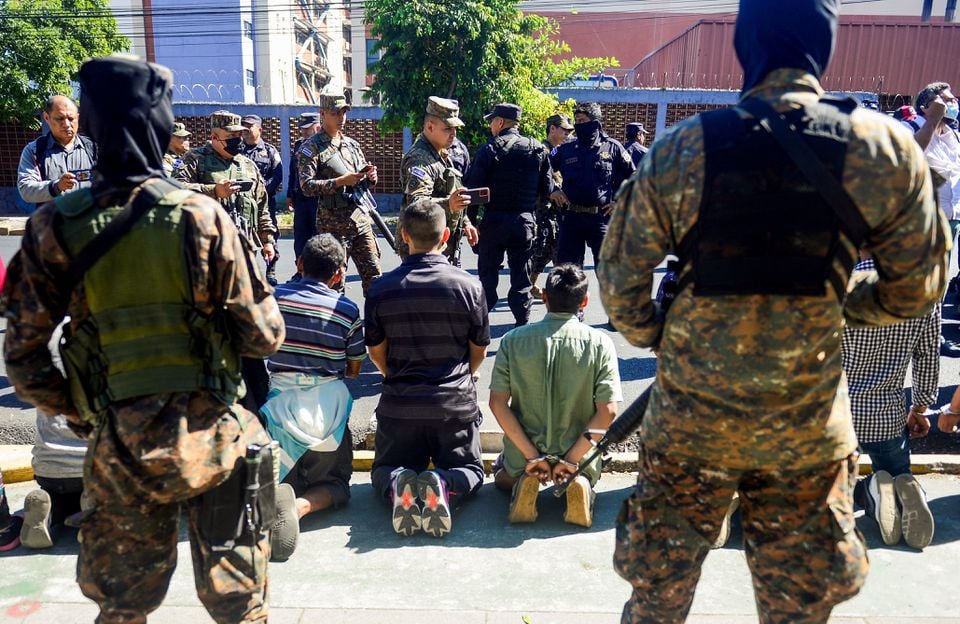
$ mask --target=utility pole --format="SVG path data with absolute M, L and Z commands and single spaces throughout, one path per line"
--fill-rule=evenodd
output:
M 945 16 L 945 22 L 953 22 L 955 18 L 956 8 L 957 4 L 957 0 L 947 0 Z
M 922 13 L 921 17 L 923 21 L 928 21 L 931 19 L 933 6 L 933 0 L 924 0 L 922 7 Z

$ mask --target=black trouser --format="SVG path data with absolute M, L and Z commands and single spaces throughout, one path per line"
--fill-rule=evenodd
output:
M 580 213 L 567 210 L 561 213 L 557 258 L 557 263 L 573 263 L 583 267 L 585 252 L 584 245 L 590 246 L 593 255 L 594 268 L 599 264 L 600 252 L 602 244 L 608 228 L 609 217 L 599 214 Z
M 316 221 L 316 217 L 318 204 L 316 198 L 295 196 L 293 201 L 294 211 L 293 229 L 295 258 L 299 258 L 308 240 L 317 234 Z
M 497 288 L 499 279 L 499 271 L 506 251 L 510 275 L 510 289 L 508 295 L 509 306 L 518 326 L 528 323 L 532 303 L 530 273 L 530 264 L 535 228 L 535 218 L 531 212 L 491 212 L 487 211 L 479 227 L 479 250 L 478 269 L 479 277 L 485 293 L 488 310 L 492 310 L 498 300 Z
M 481 418 L 478 413 L 477 420 L 468 423 L 458 422 L 438 422 L 434 423 L 410 422 L 400 419 L 378 418 L 375 442 L 375 455 L 371 477 L 373 488 L 383 498 L 390 500 L 393 476 L 402 469 L 410 469 L 418 473 L 425 471 L 431 461 L 447 487 L 450 506 L 455 507 L 482 485 L 484 473 L 481 457 L 479 426 Z
M 267 370 L 265 360 L 258 358 L 241 357 L 241 374 L 246 390 L 246 394 L 238 403 L 257 416 L 262 425 L 266 426 L 264 418 L 259 411 L 265 402 L 269 391 L 269 374 Z
M 277 217 L 277 205 L 275 196 L 268 197 L 268 209 L 275 232 L 275 241 L 274 246 L 275 254 L 273 260 L 268 263 L 266 269 L 267 278 L 275 280 L 275 272 L 276 266 L 279 260 L 279 241 L 281 237 Z
M 49 494 L 51 501 L 51 512 L 50 517 L 52 526 L 60 525 L 68 517 L 82 510 L 80 501 L 83 490 L 83 478 L 49 478 L 35 475 L 35 479 L 40 488 Z

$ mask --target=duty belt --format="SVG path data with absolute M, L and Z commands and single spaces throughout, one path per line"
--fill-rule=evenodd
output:
M 566 210 L 572 212 L 590 214 L 598 214 L 600 211 L 600 207 L 596 206 L 590 206 L 572 203 L 570 203 Z

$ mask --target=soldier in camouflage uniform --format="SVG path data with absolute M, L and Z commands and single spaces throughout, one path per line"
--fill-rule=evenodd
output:
M 532 294 L 534 298 L 538 299 L 542 298 L 542 291 L 536 285 L 539 276 L 544 270 L 548 263 L 557 264 L 557 245 L 559 230 L 559 212 L 551 203 L 548 198 L 539 198 L 537 209 L 537 230 L 531 260 L 531 274 Z M 568 115 L 560 113 L 547 118 L 547 136 L 543 144 L 551 151 L 568 140 L 574 128 L 572 121 Z M 560 174 L 554 170 L 555 182 L 559 185 L 562 181 Z
M 8 374 L 19 395 L 47 413 L 64 413 L 73 429 L 90 440 L 83 481 L 95 507 L 81 522 L 78 581 L 84 594 L 100 606 L 99 623 L 141 623 L 161 604 L 175 567 L 181 508 L 186 514 L 198 595 L 216 622 L 267 622 L 266 583 L 270 541 L 261 526 L 234 544 L 211 539 L 202 501 L 238 486 L 233 478 L 223 486 L 250 444 L 270 443 L 254 415 L 235 405 L 240 386 L 238 354 L 266 357 L 284 341 L 284 325 L 278 306 L 254 268 L 255 259 L 218 203 L 164 180 L 160 147 L 167 144 L 172 126 L 172 74 L 166 68 L 125 58 L 103 58 L 86 62 L 79 71 L 84 125 L 104 148 L 93 189 L 68 194 L 43 206 L 31 217 L 20 250 L 12 262 L 1 300 L 7 321 L 4 354 Z M 67 379 L 54 366 L 46 344 L 66 314 L 69 318 L 62 350 Z M 130 230 L 105 242 L 98 233 L 140 210 Z M 91 244 L 103 255 L 82 265 Z
M 174 172 L 182 163 L 182 158 L 190 149 L 189 137 L 192 136 L 192 132 L 187 131 L 184 124 L 178 122 L 173 124 L 173 130 L 168 148 L 163 158 L 164 171 L 166 175 L 172 177 Z
M 457 129 L 465 124 L 459 117 L 459 105 L 452 100 L 431 96 L 428 100 L 422 132 L 404 155 L 401 164 L 401 183 L 404 189 L 403 207 L 419 199 L 436 198 L 447 214 L 447 226 L 450 230 L 450 237 L 443 254 L 454 264 L 459 265 L 459 241 L 465 235 L 470 246 L 476 245 L 478 238 L 477 231 L 465 213 L 470 200 L 469 196 L 461 192 L 463 172 L 456 169 L 448 151 L 456 138 Z M 396 238 L 398 255 L 404 259 L 409 253 L 400 233 L 398 221 Z
M 819 81 L 835 43 L 839 0 L 795 0 L 770 11 L 768 0 L 741 0 L 735 40 L 746 81 L 739 107 L 700 115 L 674 126 L 642 159 L 639 172 L 621 189 L 597 270 L 602 300 L 614 324 L 633 345 L 658 349 L 658 372 L 642 428 L 641 466 L 637 489 L 624 504 L 617 525 L 615 568 L 635 588 L 623 611 L 623 623 L 682 623 L 690 607 L 703 560 L 717 536 L 733 493 L 739 492 L 746 552 L 762 623 L 826 623 L 833 606 L 858 593 L 868 569 L 865 547 L 854 522 L 852 494 L 857 471 L 855 438 L 841 358 L 841 328 L 885 325 L 926 314 L 944 292 L 949 230 L 935 203 L 931 179 L 921 151 L 898 123 L 846 100 L 824 98 Z M 851 199 L 844 221 L 748 110 L 763 110 L 765 102 L 799 129 L 793 136 L 809 148 Z M 663 318 L 650 298 L 655 267 L 671 252 L 687 259 L 680 271 L 679 292 Z M 882 270 L 847 284 L 857 250 L 855 238 L 868 248 Z
M 190 189 L 204 194 L 218 201 L 233 218 L 242 234 L 251 239 L 255 246 L 258 238 L 264 258 L 269 265 L 275 255 L 275 242 L 276 229 L 270 217 L 268 201 L 264 180 L 254 162 L 240 154 L 243 142 L 241 135 L 243 129 L 239 116 L 221 109 L 210 115 L 211 133 L 210 142 L 183 155 L 183 163 L 174 173 L 174 178 Z M 253 188 L 248 191 L 241 191 L 237 180 L 253 180 Z
M 353 187 L 365 180 L 374 186 L 377 181 L 377 168 L 367 162 L 358 143 L 342 133 L 350 107 L 342 94 L 321 95 L 319 104 L 322 118 L 322 129 L 305 141 L 297 153 L 300 189 L 308 197 L 319 197 L 317 213 L 317 234 L 330 233 L 342 241 L 349 257 L 353 259 L 361 278 L 364 295 L 370 284 L 381 275 L 380 256 L 372 220 L 351 198 Z M 342 281 L 337 288 L 343 289 Z

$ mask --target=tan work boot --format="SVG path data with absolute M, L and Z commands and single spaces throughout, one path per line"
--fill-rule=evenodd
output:
M 530 523 L 535 522 L 538 516 L 537 507 L 537 498 L 539 493 L 540 483 L 536 478 L 524 472 L 514 484 L 509 508 L 508 521 L 512 523 Z
M 575 478 L 566 491 L 566 510 L 564 516 L 565 522 L 588 528 L 592 526 L 593 510 L 595 498 L 595 493 L 586 476 L 580 475 Z

